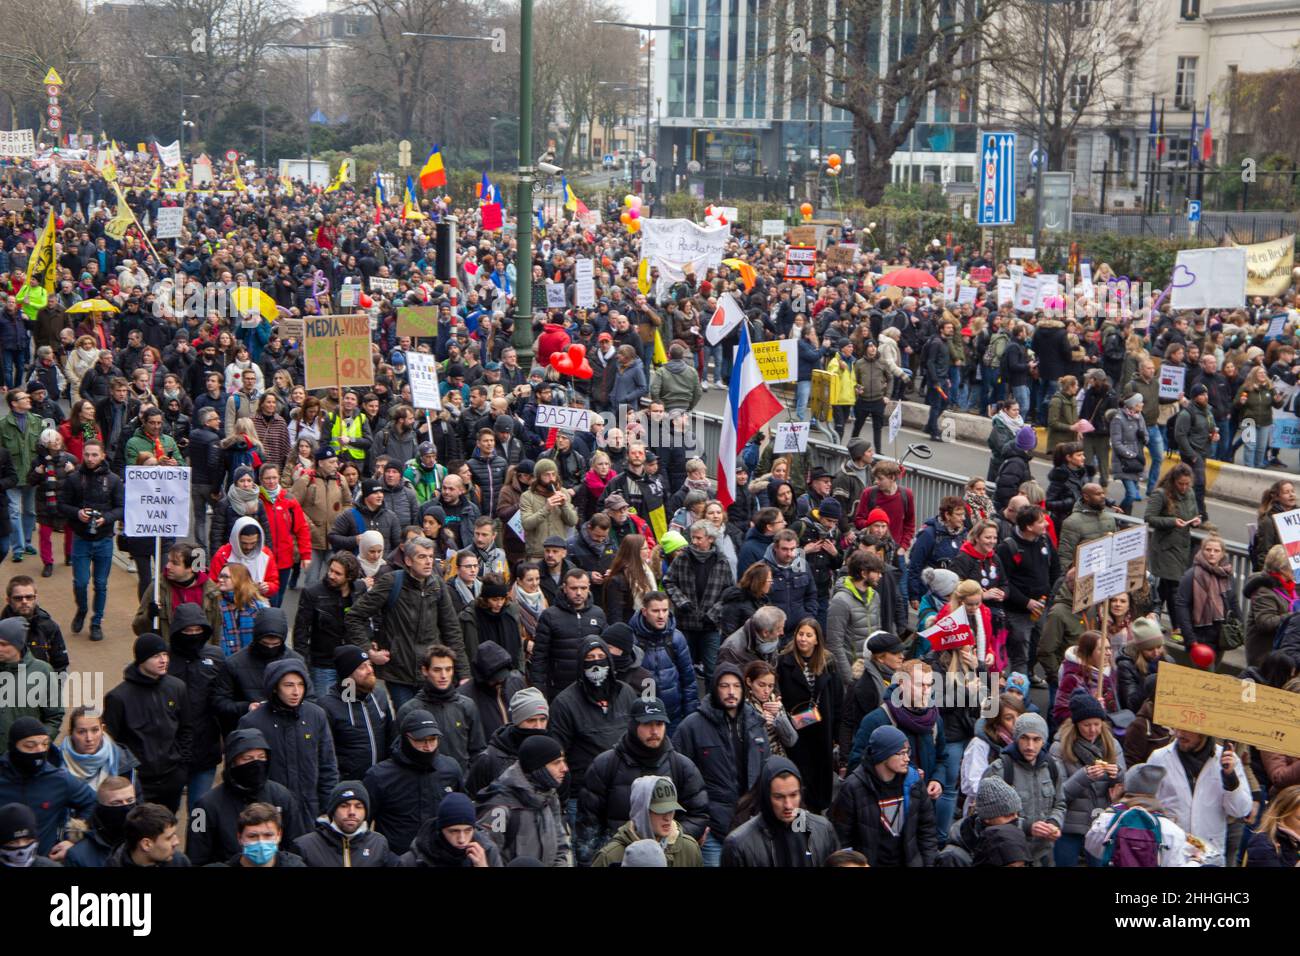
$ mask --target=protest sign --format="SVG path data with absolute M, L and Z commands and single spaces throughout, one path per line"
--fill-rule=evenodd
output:
M 1273 519 L 1280 543 L 1285 547 L 1293 572 L 1300 572 L 1300 509 L 1274 514 Z
M 1125 565 L 1127 569 L 1127 590 L 1138 589 L 1144 582 L 1147 564 L 1148 530 L 1146 524 L 1139 524 L 1120 532 L 1115 533 L 1111 539 L 1110 564 L 1115 565 Z
M 191 469 L 183 466 L 128 466 L 125 471 L 125 480 L 123 533 L 129 537 L 184 537 L 189 531 L 191 508 Z
M 437 338 L 438 333 L 438 306 L 408 306 L 397 308 L 397 335 L 402 336 Z
M 785 232 L 785 221 L 778 219 L 763 219 L 761 225 L 761 235 L 765 237 L 774 237 L 779 238 L 783 236 Z
M 1028 260 L 1034 260 L 1036 257 L 1036 249 L 1032 247 L 1010 247 L 1008 255 L 1009 259 Z
M 548 280 L 546 283 L 546 309 L 565 309 L 567 306 L 567 291 L 564 284 L 553 282 Z
M 943 272 L 943 292 L 946 300 L 951 300 L 955 298 L 957 287 L 957 268 L 955 264 L 945 265 Z
M 1013 279 L 1009 278 L 999 277 L 997 281 L 997 302 L 999 308 L 1013 303 L 1015 295 L 1015 283 Z
M 305 320 L 305 386 L 308 391 L 336 386 L 345 387 L 372 386 L 374 379 L 370 345 L 371 341 L 369 316 L 363 314 L 312 317 Z
M 1039 276 L 1029 276 L 1021 280 L 1017 292 L 1014 304 L 1015 310 L 1019 312 L 1032 312 L 1037 305 L 1039 280 Z
M 522 524 L 522 518 L 520 510 L 516 510 L 509 520 L 506 522 L 508 527 L 513 531 L 520 541 L 525 541 L 525 531 Z
M 1285 412 L 1275 411 L 1273 418 L 1273 429 L 1270 440 L 1270 447 L 1280 449 L 1293 449 L 1300 448 L 1300 418 L 1293 414 Z
M 719 267 L 730 235 L 730 226 L 711 228 L 699 226 L 687 219 L 641 218 L 641 233 L 642 239 L 641 254 L 644 259 L 659 258 L 673 263 L 696 262 L 703 259 L 707 267 Z
M 1273 241 L 1242 245 L 1247 257 L 1246 295 L 1267 297 L 1284 295 L 1291 284 L 1292 270 L 1294 266 L 1295 235 L 1291 234 Z
M 178 167 L 181 162 L 181 153 L 180 146 L 178 141 L 173 141 L 172 144 L 165 146 L 160 143 L 156 143 L 157 154 L 162 164 L 170 168 Z
M 964 607 L 960 607 L 948 616 L 937 620 L 933 626 L 919 634 L 928 640 L 932 652 L 937 653 L 975 644 L 975 637 Z
M 751 343 L 751 350 L 765 382 L 773 383 L 784 382 L 794 382 L 797 378 L 797 341 L 790 339 L 785 340 L 773 340 Z
M 1186 367 L 1181 365 L 1162 363 L 1159 374 L 1159 389 L 1158 396 L 1161 401 L 1169 402 L 1178 400 L 1183 395 L 1186 372 Z
M 375 276 L 370 278 L 369 282 L 371 291 L 390 296 L 397 294 L 399 287 L 397 278 L 387 278 Z
M 1265 341 L 1282 338 L 1285 334 L 1287 325 L 1289 318 L 1288 313 L 1284 313 L 1272 316 L 1269 321 L 1269 326 L 1265 336 Z
M 1153 721 L 1159 725 L 1250 745 L 1271 752 L 1300 756 L 1300 695 L 1273 688 L 1268 685 L 1223 674 L 1216 674 L 1163 661 L 1159 669 Z
M 856 244 L 841 243 L 828 248 L 826 252 L 826 262 L 829 267 L 840 269 L 851 269 L 856 260 L 858 249 Z
M 805 281 L 812 279 L 816 271 L 816 247 L 800 245 L 787 246 L 784 278 Z
M 435 355 L 428 353 L 406 352 L 407 372 L 411 390 L 412 406 L 418 409 L 441 410 L 442 406 L 437 374 L 437 360 Z
M 816 225 L 803 225 L 794 227 L 789 230 L 789 243 L 792 245 L 811 246 L 815 247 L 817 243 L 818 231 Z
M 973 305 L 977 297 L 977 289 L 973 286 L 963 286 L 958 289 L 957 302 L 960 305 L 968 304 Z
M 900 401 L 895 402 L 888 421 L 888 439 L 891 444 L 895 442 L 902 425 L 902 417 L 903 403 Z
M 156 240 L 177 239 L 181 236 L 184 209 L 180 206 L 168 207 L 163 206 L 157 210 L 155 222 L 155 236 Z
M 557 428 L 579 432 L 585 432 L 590 431 L 590 410 L 552 405 L 537 405 L 535 422 L 537 428 Z
M 355 308 L 358 302 L 360 287 L 356 284 L 346 280 L 339 288 L 340 304 L 341 308 L 348 309 Z
M 289 317 L 277 318 L 274 324 L 278 335 L 282 340 L 291 338 L 300 342 L 305 336 L 305 320 L 301 318 Z
M 17 158 L 33 158 L 35 154 L 35 143 L 33 129 L 24 129 L 0 131 L 0 155 Z
M 601 225 L 601 213 L 597 210 L 588 210 L 587 212 L 579 214 L 578 219 L 580 224 L 587 230 L 595 230 Z
M 791 453 L 801 453 L 806 451 L 811 424 L 807 422 L 787 422 L 777 424 L 773 450 L 774 454 Z
M 591 258 L 581 257 L 576 260 L 575 269 L 575 305 L 584 308 L 590 308 L 595 306 L 596 302 L 594 283 L 593 262 Z
M 1241 247 L 1185 249 L 1177 252 L 1171 283 L 1172 289 L 1170 301 L 1174 310 L 1237 308 L 1243 305 L 1246 295 L 1247 250 Z

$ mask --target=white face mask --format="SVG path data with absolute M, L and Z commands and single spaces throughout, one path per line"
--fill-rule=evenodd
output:
M 0 858 L 5 866 L 23 868 L 32 866 L 38 845 L 35 841 L 21 848 L 0 848 Z
M 609 672 L 609 667 L 604 665 L 598 665 L 585 668 L 584 672 L 589 681 L 594 685 L 599 685 L 604 683 Z

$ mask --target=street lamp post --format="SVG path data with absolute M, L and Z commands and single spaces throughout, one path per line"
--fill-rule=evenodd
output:
M 307 115 L 306 128 L 307 185 L 310 190 L 312 181 L 311 104 L 310 65 L 310 52 L 314 50 L 324 50 L 333 48 L 331 44 L 291 43 L 275 43 L 267 45 L 272 48 L 304 51 L 305 70 L 306 110 Z
M 268 71 L 264 68 L 259 68 L 255 73 L 261 77 L 260 86 L 261 99 L 260 108 L 260 166 L 264 175 L 267 163 L 266 148 L 266 125 L 267 91 L 265 77 Z

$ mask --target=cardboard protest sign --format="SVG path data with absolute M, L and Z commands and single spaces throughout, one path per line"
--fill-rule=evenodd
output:
M 811 280 L 816 273 L 816 248 L 812 246 L 796 245 L 790 245 L 786 251 L 785 278 L 803 281 Z
M 1300 756 L 1300 695 L 1224 674 L 1216 674 L 1163 661 L 1160 666 L 1155 702 L 1154 722 L 1161 726 L 1194 732 L 1250 745 L 1265 750 Z
M 406 306 L 397 308 L 397 335 L 402 336 L 410 336 L 414 338 L 425 337 L 437 338 L 438 332 L 438 306 Z
M 369 316 L 363 314 L 334 316 L 330 315 L 313 317 L 305 320 L 305 355 L 304 359 L 305 385 L 308 391 L 332 387 L 337 383 L 343 388 L 373 385 L 374 379 L 370 345 L 371 335 Z

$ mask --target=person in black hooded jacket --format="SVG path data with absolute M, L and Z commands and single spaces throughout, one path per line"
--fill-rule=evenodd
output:
M 170 659 L 166 642 L 158 634 L 143 634 L 133 643 L 134 662 L 123 669 L 124 681 L 106 695 L 104 706 L 104 722 L 113 739 L 132 753 L 141 762 L 136 771 L 144 801 L 163 805 L 174 812 L 178 809 L 182 790 L 188 781 L 192 740 L 187 687 L 183 680 L 167 673 Z
M 515 693 L 525 687 L 524 675 L 514 668 L 514 660 L 506 649 L 494 641 L 487 641 L 479 645 L 471 661 L 472 682 L 465 686 L 465 694 L 476 704 L 479 726 L 485 740 L 509 722 L 509 704 Z
M 212 688 L 212 700 L 223 729 L 228 732 L 236 728 L 240 719 L 248 712 L 252 703 L 265 701 L 264 676 L 269 663 L 282 659 L 291 659 L 303 662 L 301 656 L 287 646 L 288 624 L 284 613 L 280 608 L 267 607 L 258 610 L 254 620 L 253 640 L 249 645 L 230 657 L 224 658 Z M 312 686 L 309 680 L 307 691 L 309 700 L 314 696 Z
M 283 784 L 299 796 L 312 820 L 318 816 L 339 779 L 336 755 L 327 717 L 319 706 L 305 699 L 308 683 L 307 667 L 302 660 L 284 659 L 268 664 L 264 677 L 265 701 L 249 710 L 240 720 L 239 729 L 259 729 L 272 745 L 269 774 L 272 779 Z
M 546 733 L 549 722 L 550 706 L 537 688 L 521 688 L 510 699 L 509 722 L 494 731 L 485 750 L 473 760 L 465 784 L 466 791 L 474 801 L 479 801 L 493 782 L 518 758 L 518 749 L 528 737 Z M 568 799 L 568 775 L 560 790 L 561 800 Z
M 613 747 L 597 756 L 584 777 L 579 800 L 578 839 L 581 859 L 590 859 L 630 817 L 631 784 L 636 778 L 648 775 L 665 776 L 672 779 L 677 788 L 679 800 L 686 811 L 679 820 L 684 832 L 700 841 L 708 824 L 709 799 L 703 778 L 693 761 L 676 750 L 667 734 L 669 716 L 662 700 L 640 698 L 633 704 L 624 735 Z
M 433 717 L 427 711 L 417 710 L 407 712 L 400 721 L 399 732 L 392 746 L 390 757 L 370 769 L 362 782 L 371 797 L 371 815 L 375 828 L 386 836 L 393 853 L 402 854 L 409 849 L 422 823 L 436 814 L 438 805 L 445 795 L 452 792 L 463 792 L 463 772 L 455 760 L 439 752 L 439 739 L 443 734 Z
M 841 844 L 864 853 L 873 867 L 933 867 L 937 852 L 937 842 L 934 805 L 926 790 L 926 783 L 912 764 L 907 735 L 893 725 L 883 725 L 872 732 L 865 758 L 845 780 L 831 807 L 830 816 Z
M 758 812 L 734 828 L 725 840 L 721 861 L 722 867 L 801 867 L 820 868 L 839 847 L 835 829 L 827 818 L 809 812 L 802 807 L 802 780 L 797 766 L 784 757 L 771 757 L 752 796 Z
M 755 707 L 745 706 L 745 687 L 741 671 L 732 664 L 721 664 L 715 671 L 709 695 L 701 701 L 698 709 L 681 723 L 672 738 L 677 750 L 696 764 L 705 782 L 709 803 L 709 834 L 701 848 L 707 865 L 718 866 L 724 838 L 730 832 L 736 804 L 741 795 L 757 786 L 770 754 L 770 745 L 763 721 Z
M 222 782 L 196 801 L 189 813 L 190 827 L 185 852 L 195 867 L 226 860 L 240 852 L 237 821 L 240 814 L 251 803 L 266 803 L 280 810 L 283 822 L 282 847 L 290 846 L 295 838 L 311 830 L 311 822 L 297 797 L 281 784 L 268 780 L 270 746 L 260 730 L 239 729 L 225 738 L 225 765 Z
M 390 852 L 386 838 L 369 827 L 370 798 L 363 785 L 357 780 L 342 780 L 332 789 L 325 806 L 326 820 L 316 820 L 315 830 L 296 839 L 293 845 L 296 852 L 309 867 L 378 867 L 398 865 L 397 857 Z
M 368 653 L 355 645 L 345 644 L 334 650 L 333 668 L 339 679 L 319 702 L 327 716 L 333 736 L 340 777 L 355 780 L 363 777 L 370 768 L 385 758 L 390 751 L 394 732 L 394 720 L 391 704 L 385 689 L 380 687 Z
M 191 732 L 191 756 L 189 764 L 188 799 L 191 804 L 210 789 L 215 778 L 215 769 L 222 759 L 222 743 L 221 728 L 212 702 L 211 691 L 221 666 L 222 656 L 220 649 L 209 642 L 212 636 L 212 628 L 201 606 L 187 601 L 178 605 L 172 615 L 169 638 L 171 652 L 168 673 L 182 681 L 187 689 L 187 717 Z
M 440 803 L 437 817 L 424 821 L 408 853 L 401 856 L 397 865 L 405 867 L 440 868 L 489 867 L 502 867 L 503 863 L 500 850 L 487 831 L 477 825 L 473 805 L 465 794 L 451 794 Z

